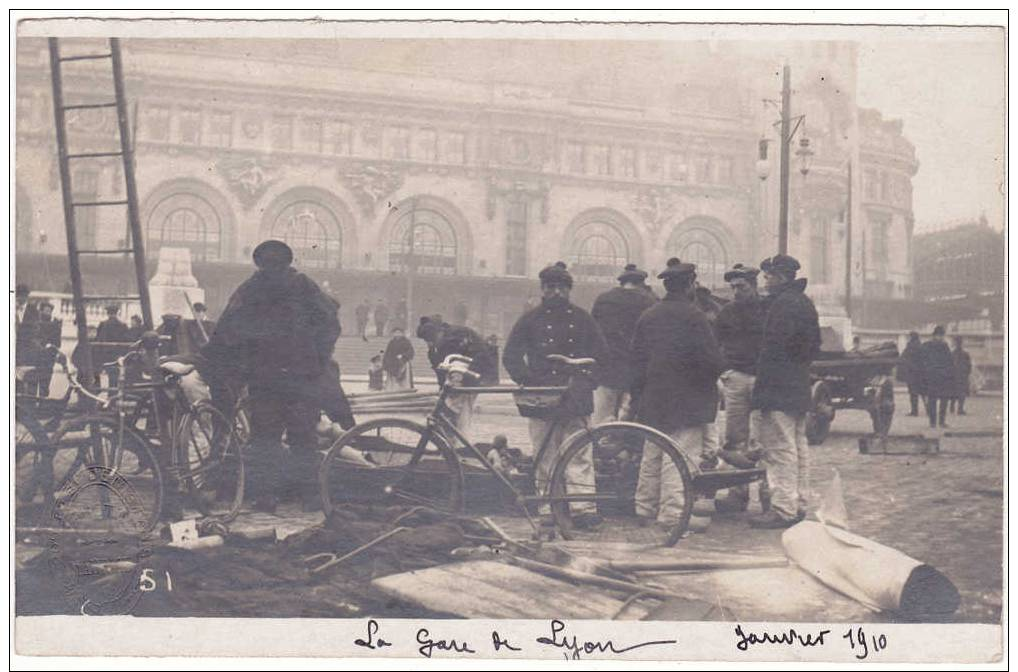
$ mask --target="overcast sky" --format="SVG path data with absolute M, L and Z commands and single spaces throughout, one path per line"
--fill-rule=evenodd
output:
M 998 229 L 1003 226 L 1005 76 L 1003 42 L 1000 35 L 987 32 L 979 42 L 860 42 L 858 97 L 860 105 L 880 109 L 885 118 L 902 118 L 906 137 L 916 146 L 920 167 L 914 179 L 914 210 L 917 230 L 935 228 L 946 220 L 979 216 L 984 211 L 991 225 Z

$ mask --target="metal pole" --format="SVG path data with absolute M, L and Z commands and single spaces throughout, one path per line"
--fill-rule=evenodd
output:
M 851 320 L 852 312 L 852 219 L 853 197 L 853 181 L 852 164 L 850 159 L 848 166 L 848 188 L 847 197 L 846 230 L 845 273 L 845 306 L 846 316 Z
M 131 233 L 131 242 L 143 321 L 146 331 L 154 328 L 148 282 L 143 239 L 140 224 L 137 190 L 134 172 L 134 155 L 129 116 L 124 87 L 120 47 L 118 38 L 110 38 L 111 55 L 116 104 L 123 159 L 129 224 Z
M 783 79 L 780 133 L 781 140 L 780 153 L 780 203 L 779 226 L 779 254 L 787 254 L 788 244 L 789 173 L 790 128 L 791 114 L 790 66 L 786 64 L 783 68 Z
M 81 272 L 76 234 L 75 216 L 71 178 L 67 156 L 68 148 L 66 133 L 60 56 L 57 38 L 49 38 L 48 42 L 51 65 L 54 115 L 65 224 L 65 233 L 68 251 L 69 270 L 72 289 L 78 344 L 82 346 L 78 363 L 80 382 L 88 389 L 92 389 L 93 385 L 92 373 L 93 369 L 92 354 L 89 342 Z
M 409 227 L 409 252 L 407 260 L 407 324 L 403 325 L 408 335 L 414 324 L 414 312 L 413 308 L 415 275 L 416 267 L 415 251 L 416 207 L 417 202 L 415 198 L 411 205 L 411 217 Z

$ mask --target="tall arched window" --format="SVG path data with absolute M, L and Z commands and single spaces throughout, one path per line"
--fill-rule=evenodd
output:
M 694 263 L 697 267 L 697 279 L 700 284 L 713 289 L 723 287 L 725 283 L 723 277 L 728 264 L 727 252 L 724 245 L 716 235 L 704 228 L 696 227 L 692 228 L 679 228 L 670 237 L 666 247 L 667 256 L 680 258 L 683 262 Z
M 592 220 L 579 227 L 573 235 L 568 261 L 571 267 L 571 272 L 576 279 L 595 280 L 610 280 L 615 278 L 620 270 L 629 260 L 629 246 L 625 237 L 615 225 L 607 221 Z
M 342 241 L 341 228 L 336 214 L 319 202 L 308 200 L 301 200 L 290 203 L 281 210 L 271 225 L 270 237 L 283 240 L 293 249 L 296 263 L 309 268 L 333 268 L 341 265 L 342 251 Z
M 458 249 L 456 233 L 452 224 L 444 215 L 437 211 L 426 207 L 419 208 L 411 206 L 400 217 L 393 227 L 388 246 L 388 260 L 390 269 L 399 272 L 406 272 L 412 262 L 417 273 L 456 274 Z
M 148 242 L 146 253 L 156 257 L 161 246 L 189 248 L 193 261 L 219 261 L 222 257 L 222 224 L 220 215 L 214 207 L 201 196 L 193 193 L 175 193 L 164 198 L 153 208 L 147 222 Z

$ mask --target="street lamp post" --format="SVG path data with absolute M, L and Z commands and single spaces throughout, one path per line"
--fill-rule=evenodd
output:
M 410 219 L 408 236 L 409 238 L 409 248 L 407 258 L 407 288 L 406 295 L 407 307 L 406 318 L 407 324 L 402 326 L 409 332 L 414 323 L 414 312 L 413 307 L 415 278 L 416 272 L 415 241 L 416 229 L 416 207 L 417 203 L 415 199 L 411 205 Z

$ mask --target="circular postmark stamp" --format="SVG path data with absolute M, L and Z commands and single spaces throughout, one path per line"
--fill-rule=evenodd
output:
M 47 562 L 64 596 L 79 613 L 86 615 L 116 615 L 131 614 L 140 597 L 145 558 L 151 555 L 150 521 L 144 498 L 121 472 L 104 466 L 84 465 L 64 483 L 55 497 L 49 518 L 60 531 L 50 534 L 47 541 Z

